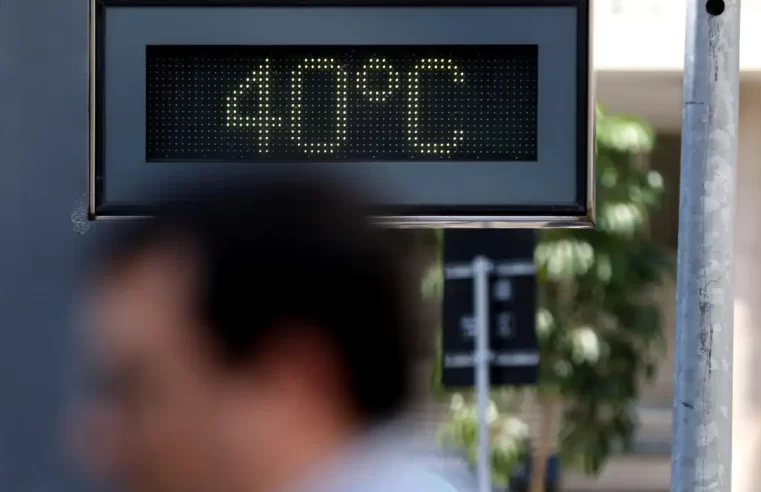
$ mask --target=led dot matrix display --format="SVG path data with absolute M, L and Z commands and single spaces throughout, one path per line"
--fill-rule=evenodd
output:
M 246 47 L 147 46 L 147 111 L 146 158 L 150 161 L 383 161 L 430 160 L 483 161 L 535 161 L 537 157 L 537 46 L 415 46 L 295 47 L 250 46 Z

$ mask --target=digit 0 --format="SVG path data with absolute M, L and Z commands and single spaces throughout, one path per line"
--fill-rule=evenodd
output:
M 415 148 L 423 154 L 450 154 L 464 138 L 464 131 L 460 129 L 454 130 L 453 140 L 448 142 L 424 142 L 419 138 L 420 116 L 419 104 L 420 100 L 419 89 L 420 71 L 447 71 L 452 72 L 454 83 L 464 83 L 464 75 L 451 59 L 441 59 L 429 58 L 421 60 L 410 74 L 408 89 L 408 111 L 407 126 L 408 138 Z
M 296 144 L 310 154 L 330 153 L 335 151 L 346 141 L 347 129 L 347 73 L 330 58 L 307 58 L 292 73 L 292 103 L 291 107 L 292 137 Z M 335 120 L 334 139 L 329 142 L 309 142 L 302 140 L 302 111 L 304 86 L 303 88 L 304 71 L 329 71 L 335 73 L 334 82 L 336 86 L 334 106 Z

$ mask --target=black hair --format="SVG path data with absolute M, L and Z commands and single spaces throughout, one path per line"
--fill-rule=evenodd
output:
M 355 408 L 371 424 L 391 418 L 404 407 L 411 385 L 410 338 L 416 329 L 407 303 L 414 298 L 405 291 L 411 286 L 386 236 L 367 221 L 368 207 L 358 194 L 333 182 L 301 176 L 261 181 L 238 180 L 234 183 L 205 183 L 203 189 L 185 189 L 159 201 L 151 210 L 152 219 L 116 226 L 117 232 L 101 250 L 100 269 L 128 263 L 130 259 L 168 240 L 186 240 L 199 254 L 198 308 L 208 332 L 203 334 L 229 368 L 242 368 L 256 358 L 265 342 L 278 339 L 278 322 L 294 319 L 308 321 L 339 353 Z

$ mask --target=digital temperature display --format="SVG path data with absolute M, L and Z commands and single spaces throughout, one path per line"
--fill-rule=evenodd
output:
M 538 46 L 532 45 L 389 46 L 154 46 L 146 46 L 147 78 L 146 161 L 220 162 L 243 161 L 409 161 L 537 161 L 538 129 Z

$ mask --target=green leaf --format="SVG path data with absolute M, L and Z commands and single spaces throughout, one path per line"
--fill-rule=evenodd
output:
M 608 116 L 598 120 L 597 125 L 597 136 L 601 145 L 622 153 L 637 154 L 651 151 L 654 144 L 654 132 L 651 126 L 648 125 L 638 118 L 626 116 Z

